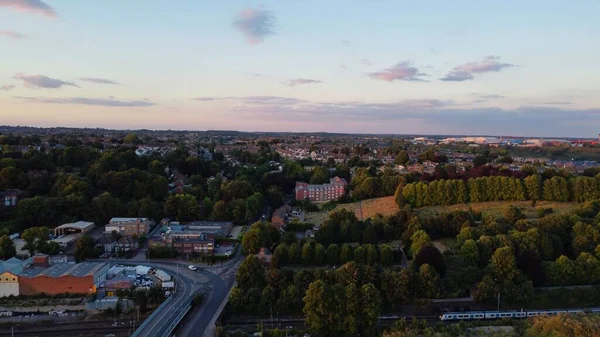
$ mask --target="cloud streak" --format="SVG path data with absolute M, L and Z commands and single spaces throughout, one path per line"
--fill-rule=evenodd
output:
M 120 83 L 110 80 L 101 78 L 81 78 L 78 80 L 89 82 L 100 84 L 121 85 L 120 84 Z
M 496 56 L 488 56 L 481 62 L 472 62 L 461 65 L 455 67 L 447 74 L 440 80 L 445 81 L 453 81 L 458 82 L 462 81 L 473 80 L 476 74 L 479 74 L 491 72 L 498 72 L 506 68 L 515 67 L 514 64 L 505 63 L 501 63 L 499 60 L 500 58 Z
M 23 39 L 28 37 L 27 35 L 15 32 L 14 31 L 0 30 L 0 36 L 4 36 L 13 39 Z
M 422 73 L 415 67 L 414 68 L 408 60 L 404 62 L 400 62 L 393 66 L 377 72 L 372 72 L 367 74 L 370 78 L 374 79 L 379 80 L 390 82 L 398 80 L 407 81 L 425 81 L 419 77 L 427 76 L 426 74 Z
M 15 85 L 2 85 L 4 86 L 0 86 L 0 90 L 5 91 L 9 91 L 15 88 Z
M 287 85 L 290 86 L 294 87 L 293 86 L 309 84 L 318 83 L 322 83 L 322 81 L 321 80 L 302 78 L 294 78 L 296 79 L 291 79 L 287 81 L 283 82 Z
M 197 97 L 192 99 L 203 102 L 220 101 L 228 101 L 240 103 L 251 104 L 256 104 L 289 105 L 304 103 L 309 102 L 301 99 L 287 97 L 273 96 L 246 96 L 244 97 Z
M 57 104 L 85 105 L 111 107 L 147 107 L 156 105 L 156 103 L 145 101 L 134 100 L 132 101 L 119 100 L 112 98 L 105 99 L 103 98 L 70 97 L 60 98 L 31 97 L 30 97 L 16 96 L 14 98 L 36 103 Z
M 245 36 L 246 40 L 249 44 L 254 45 L 263 42 L 265 38 L 275 34 L 275 17 L 271 11 L 258 8 L 247 8 L 238 14 L 232 24 L 237 29 Z
M 27 87 L 34 88 L 40 88 L 53 89 L 60 88 L 64 86 L 69 86 L 78 87 L 78 85 L 72 82 L 68 82 L 57 79 L 52 78 L 42 75 L 27 75 L 20 73 L 16 75 L 15 74 L 14 79 L 21 80 Z
M 47 17 L 54 18 L 58 16 L 54 8 L 50 6 L 41 0 L 0 0 L 0 7 L 12 8 L 12 9 L 23 12 L 42 15 Z

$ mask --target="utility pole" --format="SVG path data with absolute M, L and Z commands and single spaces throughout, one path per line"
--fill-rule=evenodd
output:
M 500 289 L 498 292 L 497 307 L 497 311 L 499 311 L 500 304 L 500 300 L 501 296 Z

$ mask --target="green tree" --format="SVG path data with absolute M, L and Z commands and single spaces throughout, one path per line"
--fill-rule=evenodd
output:
M 404 150 L 401 150 L 395 158 L 394 163 L 398 165 L 405 165 L 409 164 L 410 160 L 410 158 L 408 152 Z
M 353 253 L 353 249 L 351 245 L 347 244 L 343 244 L 340 253 L 340 263 L 344 264 L 345 263 L 353 261 L 354 258 Z
M 393 253 L 391 249 L 388 245 L 381 245 L 380 248 L 380 260 L 382 265 L 385 266 L 391 266 L 393 263 Z
M 214 204 L 211 217 L 214 220 L 227 220 L 229 217 L 227 210 L 227 206 L 225 202 L 226 201 L 220 200 Z
M 124 137 L 123 142 L 127 144 L 138 145 L 140 142 L 139 136 L 133 133 L 131 133 Z
M 437 272 L 440 276 L 444 276 L 446 272 L 446 265 L 443 256 L 439 250 L 434 246 L 431 243 L 422 247 L 418 252 L 414 258 L 414 264 L 416 268 L 420 268 L 422 265 L 427 264 L 433 267 Z
M 262 288 L 265 283 L 265 275 L 264 268 L 259 259 L 255 255 L 247 256 L 241 264 L 236 274 L 236 280 L 239 288 L 243 290 L 247 290 L 251 288 Z
M 431 266 L 427 264 L 423 264 L 419 269 L 418 277 L 421 296 L 428 298 L 438 298 L 441 294 L 441 280 L 438 274 L 435 269 Z
M 311 332 L 323 336 L 338 336 L 344 329 L 344 301 L 343 288 L 342 292 L 334 286 L 328 286 L 322 280 L 317 280 L 310 284 L 303 299 L 305 304 L 303 310 L 305 317 L 305 322 Z
M 461 248 L 460 252 L 462 257 L 472 266 L 478 266 L 479 262 L 479 250 L 477 244 L 473 239 L 468 239 L 461 247 Z
M 365 246 L 366 260 L 367 264 L 372 266 L 378 263 L 379 262 L 379 258 L 377 250 L 374 245 L 370 244 Z
M 516 266 L 516 262 L 515 257 L 513 251 L 510 247 L 503 247 L 496 249 L 492 257 L 491 262 L 492 271 L 497 278 L 501 280 L 511 280 L 515 278 L 518 274 L 518 270 Z
M 288 257 L 289 263 L 294 264 L 300 264 L 302 259 L 301 250 L 301 249 L 297 243 L 293 243 L 290 247 L 288 252 L 289 256 Z
M 354 258 L 354 261 L 359 264 L 363 264 L 366 263 L 366 252 L 364 247 L 363 246 L 359 246 L 355 249 L 354 250 L 353 254 Z
M 318 243 L 315 247 L 314 254 L 314 261 L 316 265 L 320 266 L 325 264 L 327 256 L 326 251 L 323 245 Z
M 336 265 L 340 263 L 340 250 L 337 244 L 330 244 L 327 249 L 327 264 L 328 264 L 332 266 Z
M 309 243 L 308 242 L 303 245 L 302 250 L 302 263 L 305 265 L 310 265 L 314 263 L 314 250 L 313 246 Z
M 287 245 L 287 244 L 282 243 L 277 246 L 273 254 L 271 262 L 271 265 L 275 267 L 279 267 L 283 266 L 288 263 L 289 255 L 289 249 Z
M 243 251 L 247 254 L 257 254 L 259 250 L 263 247 L 264 240 L 262 234 L 260 230 L 256 228 L 252 228 L 243 235 L 242 240 L 242 247 Z
M 366 244 L 374 244 L 378 243 L 379 239 L 377 232 L 374 227 L 373 225 L 368 225 L 365 229 L 363 233 L 362 242 Z
M 323 166 L 315 166 L 313 170 L 313 174 L 310 180 L 310 184 L 321 184 L 326 183 L 329 181 L 330 177 L 329 169 Z
M 49 240 L 49 232 L 48 228 L 44 227 L 33 227 L 28 229 L 27 229 L 22 233 L 21 237 L 25 243 L 24 248 L 29 251 L 30 255 L 35 255 L 36 252 L 40 252 L 44 250 L 48 240 Z
M 94 240 L 91 236 L 87 235 L 83 235 L 83 236 L 79 238 L 76 242 L 75 247 L 75 251 L 74 253 L 76 261 L 79 262 L 83 261 L 88 258 L 96 257 L 96 251 L 95 247 Z
M 15 246 L 13 242 L 7 235 L 4 235 L 0 237 L 0 257 L 2 260 L 6 260 L 11 258 L 15 256 L 16 254 L 16 250 Z
M 429 235 L 424 231 L 422 230 L 417 230 L 410 238 L 411 244 L 410 249 L 411 253 L 413 256 L 417 254 L 421 248 L 427 245 L 431 244 L 431 239 Z
M 362 336 L 377 336 L 377 327 L 382 308 L 380 293 L 373 284 L 369 283 L 362 286 L 361 291 L 362 298 L 361 305 L 362 310 L 361 314 Z

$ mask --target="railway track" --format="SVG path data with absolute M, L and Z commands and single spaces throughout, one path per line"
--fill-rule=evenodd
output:
M 115 327 L 111 326 L 97 327 L 88 327 L 78 326 L 80 327 L 35 329 L 19 330 L 15 329 L 14 333 L 9 329 L 0 330 L 0 336 L 14 336 L 41 337 L 92 337 L 99 336 L 122 337 L 129 336 L 132 332 L 131 327 L 125 326 L 119 326 Z
M 304 323 L 304 319 L 298 319 L 283 319 L 275 320 L 267 319 L 261 320 L 253 319 L 249 320 L 227 321 L 220 322 L 222 326 L 228 326 L 235 329 L 249 330 L 256 329 L 261 324 L 266 328 L 278 328 L 305 329 L 307 328 Z M 393 325 L 399 319 L 404 318 L 408 321 L 411 321 L 414 317 L 410 316 L 406 317 L 402 316 L 381 316 L 379 322 L 379 327 L 388 327 Z M 420 320 L 425 320 L 429 325 L 444 324 L 449 322 L 441 322 L 438 316 L 414 316 Z

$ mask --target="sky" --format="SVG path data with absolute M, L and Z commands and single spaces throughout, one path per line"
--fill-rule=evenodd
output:
M 130 129 L 224 130 L 406 134 L 454 134 L 558 137 L 597 137 L 600 132 L 600 0 L 563 1 L 554 0 L 502 1 L 304 0 L 222 1 L 194 0 L 0 0 L 0 125 L 95 127 Z

